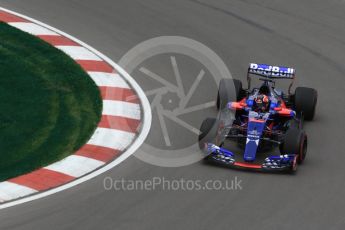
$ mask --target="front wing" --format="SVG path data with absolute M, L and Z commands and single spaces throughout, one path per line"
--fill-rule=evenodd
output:
M 243 168 L 255 170 L 266 171 L 291 171 L 296 165 L 296 160 L 297 156 L 295 155 L 268 156 L 261 164 L 248 163 L 244 162 L 237 162 L 235 158 L 235 154 L 227 149 L 217 146 L 211 143 L 207 143 L 205 146 L 205 150 L 208 158 L 212 159 L 214 161 L 230 166 L 238 168 Z

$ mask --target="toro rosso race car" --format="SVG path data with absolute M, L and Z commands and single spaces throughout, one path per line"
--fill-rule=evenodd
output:
M 313 120 L 317 101 L 317 91 L 311 88 L 303 87 L 297 87 L 294 93 L 290 93 L 296 71 L 292 68 L 250 63 L 247 76 L 248 88 L 243 90 L 241 81 L 234 79 L 222 79 L 219 85 L 217 99 L 217 106 L 219 113 L 217 118 L 208 118 L 201 124 L 199 139 L 199 146 L 206 154 L 205 159 L 236 167 L 268 171 L 268 170 L 296 172 L 297 165 L 304 162 L 307 151 L 307 136 L 303 128 L 303 120 Z M 275 87 L 276 79 L 286 79 L 291 80 L 287 94 Z M 259 86 L 251 89 L 251 81 L 254 76 L 263 83 Z

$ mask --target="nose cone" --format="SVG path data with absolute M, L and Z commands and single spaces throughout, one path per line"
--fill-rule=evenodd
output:
M 258 146 L 259 144 L 262 133 L 265 126 L 265 122 L 264 120 L 250 119 L 248 123 L 247 137 L 245 150 L 244 155 L 244 160 L 248 162 L 251 162 L 255 160 Z
M 247 138 L 247 142 L 244 155 L 244 160 L 247 162 L 251 162 L 255 160 L 256 156 L 257 148 L 258 148 L 259 140 L 258 138 L 254 139 L 252 137 L 251 141 L 250 138 Z

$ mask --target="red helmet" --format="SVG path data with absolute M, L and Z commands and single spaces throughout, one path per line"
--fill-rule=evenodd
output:
M 267 96 L 263 94 L 259 95 L 254 99 L 254 110 L 260 112 L 266 112 L 268 110 L 269 104 L 269 100 L 268 96 Z

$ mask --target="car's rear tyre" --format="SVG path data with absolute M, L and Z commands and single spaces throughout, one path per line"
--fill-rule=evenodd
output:
M 293 154 L 297 155 L 297 163 L 301 165 L 304 161 L 307 153 L 307 137 L 306 133 L 302 130 L 300 129 L 292 128 L 287 131 L 285 135 L 284 142 L 281 146 L 280 150 L 282 155 L 283 154 Z
M 224 109 L 226 107 L 227 103 L 233 100 L 240 100 L 241 96 L 242 88 L 242 83 L 240 80 L 234 79 L 221 79 L 220 83 L 219 84 L 217 98 L 217 109 L 220 110 Z M 234 94 L 233 90 L 235 90 Z
M 200 128 L 200 133 L 198 137 L 199 148 L 202 150 L 204 150 L 206 142 L 207 143 L 212 143 L 216 135 L 216 132 L 218 127 L 218 123 L 216 118 L 206 118 L 202 123 L 202 124 Z
M 298 115 L 299 114 L 303 114 L 305 120 L 313 120 L 315 113 L 318 95 L 316 90 L 312 88 L 302 87 L 297 87 L 295 91 L 294 100 L 295 109 Z

